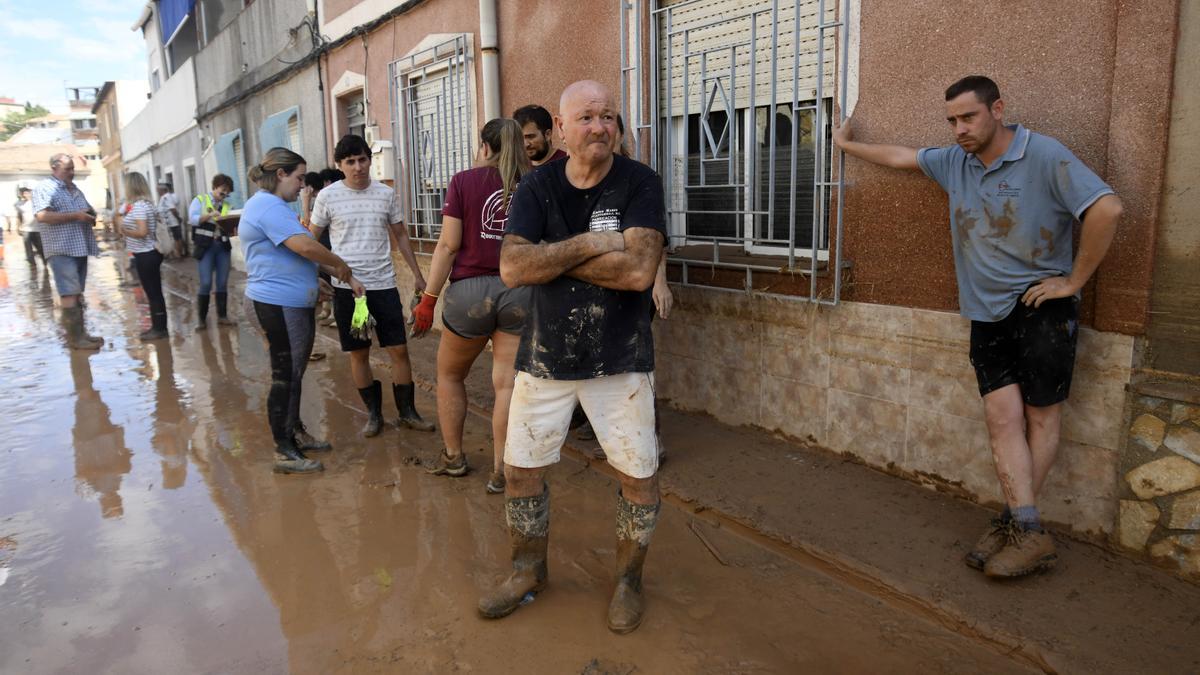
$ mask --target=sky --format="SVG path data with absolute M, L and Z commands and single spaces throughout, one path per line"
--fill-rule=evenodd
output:
M 130 31 L 145 4 L 145 0 L 0 0 L 0 86 L 0 96 L 41 104 L 54 111 L 66 111 L 66 86 L 100 86 L 107 80 L 147 79 L 145 43 L 140 31 Z

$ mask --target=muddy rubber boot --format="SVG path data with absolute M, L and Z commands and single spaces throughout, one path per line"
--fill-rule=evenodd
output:
M 207 295 L 197 295 L 197 320 L 196 331 L 201 332 L 207 330 L 207 318 L 211 296 Z
M 373 437 L 379 434 L 383 427 L 382 404 L 382 390 L 381 383 L 375 379 L 369 387 L 357 389 L 368 411 L 368 420 L 362 429 L 363 437 Z
M 543 590 L 548 580 L 547 554 L 549 523 L 549 490 L 547 485 L 540 496 L 511 498 L 506 501 L 506 516 L 512 544 L 512 560 L 513 570 L 509 577 L 480 599 L 478 607 L 480 613 L 484 618 L 497 619 L 509 615 L 523 603 L 527 595 L 537 593 Z
M 992 578 L 1016 578 L 1035 572 L 1052 568 L 1056 563 L 1058 558 L 1055 545 L 1050 534 L 1041 530 L 1023 530 L 1018 526 L 1014 526 L 1010 530 L 1006 545 L 988 560 L 984 568 L 985 575 Z
M 105 341 L 103 337 L 91 335 L 87 332 L 86 325 L 86 303 L 82 294 L 79 298 L 79 307 L 81 314 L 80 323 L 82 336 L 86 340 L 96 344 L 97 348 L 102 347 Z
M 165 312 L 151 313 L 151 328 L 139 334 L 140 341 L 149 341 L 167 339 L 169 336 L 167 329 L 167 316 Z
M 650 540 L 655 528 L 661 504 L 645 505 L 632 503 L 619 494 L 617 516 L 617 584 L 609 606 L 607 623 L 610 630 L 618 634 L 626 634 L 636 629 L 642 621 L 644 610 L 644 598 L 642 592 L 642 572 Z
M 103 343 L 91 339 L 85 332 L 83 326 L 83 317 L 82 308 L 76 306 L 68 308 L 62 308 L 61 315 L 61 320 L 65 333 L 65 340 L 68 347 L 72 349 L 87 350 L 99 350 Z
M 399 416 L 397 422 L 398 426 L 410 428 L 419 431 L 431 432 L 435 430 L 435 424 L 425 421 L 415 409 L 415 383 L 408 384 L 393 384 L 393 393 Z
M 283 474 L 295 474 L 322 472 L 324 468 L 321 462 L 309 459 L 291 442 L 277 443 L 275 451 L 275 460 L 273 472 Z
M 328 451 L 332 450 L 332 445 L 327 441 L 323 440 L 319 440 L 312 436 L 301 421 L 298 425 L 293 435 L 295 447 L 301 451 Z
M 1007 520 L 1002 517 L 992 519 L 987 530 L 981 536 L 972 549 L 964 558 L 965 564 L 974 569 L 983 570 L 988 560 L 1002 550 L 1008 539 L 1009 530 L 1014 526 L 1011 519 Z
M 236 322 L 228 317 L 227 308 L 227 293 L 218 292 L 215 294 L 218 318 L 217 323 L 224 326 L 237 326 Z

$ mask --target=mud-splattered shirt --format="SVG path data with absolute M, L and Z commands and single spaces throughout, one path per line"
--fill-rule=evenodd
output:
M 562 275 L 549 283 L 533 287 L 532 315 L 522 336 L 515 368 L 539 378 L 570 380 L 585 379 L 631 372 L 653 372 L 654 355 L 651 325 L 653 310 L 652 292 L 615 291 Z M 638 162 L 617 155 L 607 176 L 597 185 L 584 191 L 571 185 L 565 174 L 567 161 L 545 163 L 523 178 L 512 201 L 506 232 L 533 242 L 557 242 L 587 231 L 619 230 L 646 226 L 666 235 L 666 213 L 661 179 L 652 169 Z
M 920 149 L 917 159 L 921 169 L 947 191 L 961 315 L 972 320 L 992 322 L 1006 318 L 1027 287 L 1044 278 L 1070 274 L 1073 265 L 1072 226 L 1097 199 L 1114 191 L 1057 140 L 1012 125 L 1015 134 L 1007 151 L 989 168 L 958 146 Z

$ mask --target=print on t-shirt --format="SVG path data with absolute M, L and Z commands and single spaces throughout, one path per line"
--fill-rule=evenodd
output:
M 614 231 L 620 229 L 621 221 L 621 214 L 619 209 L 613 208 L 605 208 L 601 209 L 597 209 L 592 213 L 589 224 L 590 231 Z
M 481 221 L 480 238 L 502 240 L 507 224 L 508 211 L 504 203 L 504 195 L 503 190 L 496 190 L 484 202 L 481 213 Z

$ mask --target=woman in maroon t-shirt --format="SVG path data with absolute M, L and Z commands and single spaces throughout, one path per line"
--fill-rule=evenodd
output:
M 438 414 L 445 447 L 437 465 L 429 469 L 432 474 L 459 477 L 469 472 L 462 441 L 466 409 L 465 379 L 477 357 L 491 339 L 493 347 L 492 379 L 495 396 L 492 419 L 494 451 L 493 470 L 486 487 L 493 494 L 504 493 L 503 457 L 509 407 L 515 376 L 515 356 L 530 304 L 530 287 L 508 289 L 499 277 L 500 252 L 511 198 L 521 177 L 531 169 L 523 146 L 522 129 L 513 119 L 501 118 L 490 120 L 483 128 L 475 167 L 454 175 L 447 190 L 441 231 L 420 305 L 414 310 L 414 338 L 430 331 L 439 294 L 445 297 L 442 312 L 443 330 L 438 348 L 437 379 Z M 447 277 L 452 284 L 442 294 Z

